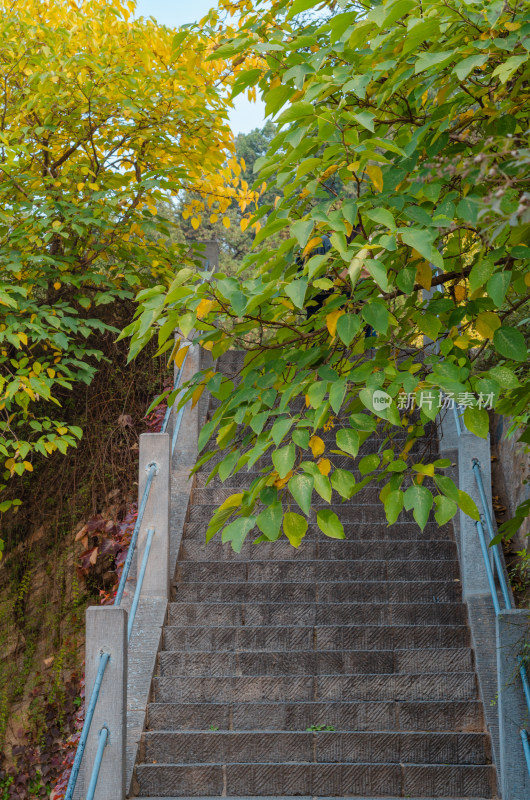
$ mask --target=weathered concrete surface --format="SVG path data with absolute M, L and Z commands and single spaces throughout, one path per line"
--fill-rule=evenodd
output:
M 530 778 L 523 753 L 520 731 L 522 727 L 528 726 L 529 713 L 524 696 L 522 684 L 518 672 L 517 656 L 521 654 L 524 644 L 528 642 L 530 631 L 528 609 L 513 609 L 504 612 L 497 617 L 497 659 L 499 682 L 499 697 L 498 695 L 501 780 L 502 800 L 525 800 L 530 797 Z
M 84 795 L 88 787 L 98 746 L 99 734 L 103 726 L 107 726 L 109 732 L 97 783 L 95 795 L 95 800 L 123 800 L 125 789 L 125 767 L 123 756 L 125 744 L 127 653 L 127 613 L 125 609 L 108 606 L 96 606 L 87 608 L 86 619 L 86 699 L 90 698 L 98 671 L 102 652 L 111 655 L 106 667 L 91 726 L 91 735 L 88 740 L 84 756 Z

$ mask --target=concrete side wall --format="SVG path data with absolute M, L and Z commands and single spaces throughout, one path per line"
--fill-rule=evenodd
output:
M 505 612 L 496 618 L 475 523 L 461 511 L 455 519 L 455 532 L 461 568 L 463 597 L 467 606 L 480 692 L 484 707 L 486 723 L 492 739 L 493 758 L 498 770 L 499 793 L 503 800 L 522 800 L 530 796 L 530 784 L 519 732 L 521 727 L 529 722 L 515 659 L 521 640 L 529 637 L 528 614 L 519 610 Z M 456 430 L 454 416 L 451 412 L 439 420 L 441 456 L 451 459 L 453 465 L 448 472 L 458 486 L 472 497 L 481 513 L 484 513 L 472 468 L 473 459 L 478 459 L 494 525 L 494 518 L 491 512 L 491 477 L 490 440 L 479 439 L 464 428 L 459 436 Z M 513 632 L 517 626 L 517 637 Z

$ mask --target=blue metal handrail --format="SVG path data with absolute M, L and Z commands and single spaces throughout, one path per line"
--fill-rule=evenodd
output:
M 93 800 L 95 793 L 98 778 L 103 756 L 104 750 L 106 746 L 109 733 L 107 726 L 106 725 L 101 728 L 99 734 L 98 745 L 91 777 L 86 796 L 86 800 Z
M 497 593 L 494 574 L 490 562 L 488 550 L 492 551 L 498 579 L 506 610 L 511 610 L 513 607 L 511 594 L 505 576 L 501 557 L 497 544 L 492 545 L 491 542 L 495 536 L 490 509 L 484 486 L 480 464 L 478 458 L 472 458 L 472 467 L 480 498 L 490 542 L 486 542 L 486 536 L 481 519 L 475 522 L 486 570 L 487 578 L 492 598 L 495 614 L 500 615 L 502 611 Z M 525 664 L 519 655 L 517 659 L 518 671 L 521 681 L 527 707 L 530 714 L 530 683 Z M 528 772 L 530 775 L 530 741 L 527 730 L 522 728 L 520 732 Z M 461 421 L 455 406 L 453 406 L 456 430 L 459 437 L 462 432 Z
M 528 771 L 530 775 L 530 743 L 528 733 L 524 728 L 520 732 L 522 740 L 524 753 L 525 755 Z
M 154 528 L 149 528 L 147 532 L 145 547 L 134 596 L 129 614 L 128 623 L 127 636 L 128 640 L 130 639 L 139 601 L 141 591 L 146 569 L 154 533 L 155 533 Z
M 125 586 L 132 562 L 140 529 L 154 476 L 156 475 L 157 469 L 157 465 L 154 461 L 147 465 L 148 474 L 141 502 L 138 509 L 137 517 L 123 570 L 114 602 L 114 606 L 119 606 L 123 597 Z
M 110 659 L 110 653 L 101 653 L 98 669 L 89 702 L 78 746 L 76 752 L 65 796 L 65 800 L 72 800 L 74 791 L 76 784 L 80 767 L 89 733 L 105 670 Z
M 487 500 L 483 482 L 480 464 L 477 458 L 472 458 L 473 470 L 483 509 L 484 516 L 490 539 L 490 543 L 495 534 L 489 509 L 489 504 Z M 512 609 L 512 604 L 511 595 L 505 577 L 501 558 L 497 544 L 493 545 L 489 544 L 491 550 L 492 550 L 502 594 L 507 609 Z

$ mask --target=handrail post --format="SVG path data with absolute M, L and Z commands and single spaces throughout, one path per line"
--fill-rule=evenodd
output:
M 479 595 L 488 593 L 488 583 L 485 564 L 480 556 L 480 543 L 477 529 L 474 521 L 461 510 L 459 515 L 460 529 L 460 544 L 462 567 L 462 586 L 464 599 L 469 600 Z M 477 458 L 483 463 L 487 472 L 484 476 L 485 485 L 490 487 L 489 474 L 490 467 L 489 438 L 481 439 L 467 432 L 462 432 L 458 439 L 459 489 L 468 493 L 475 502 L 480 511 L 481 502 L 472 468 L 472 459 Z M 491 565 L 493 565 L 492 552 L 487 554 Z M 491 503 L 491 494 L 488 499 Z
M 107 652 L 110 656 L 95 709 L 82 767 L 84 788 L 83 799 L 89 785 L 100 742 L 100 731 L 105 725 L 109 731 L 93 800 L 124 800 L 126 793 L 126 727 L 127 691 L 127 612 L 124 608 L 112 606 L 91 606 L 86 611 L 86 697 L 90 696 L 96 678 L 101 652 Z
M 519 800 L 530 797 L 530 775 L 521 748 L 521 727 L 528 725 L 529 713 L 519 673 L 519 665 L 517 659 L 529 631 L 528 622 L 528 611 L 524 609 L 510 609 L 501 611 L 496 620 L 499 726 L 501 795 L 504 800 Z
M 170 485 L 170 438 L 168 433 L 147 433 L 140 436 L 138 493 L 141 498 L 147 480 L 149 464 L 156 463 L 156 472 L 147 501 L 143 522 L 139 532 L 138 547 L 138 565 L 141 564 L 146 544 L 148 529 L 153 528 L 154 534 L 142 588 L 142 597 L 162 597 L 168 600 L 170 583 L 169 568 L 169 519 Z

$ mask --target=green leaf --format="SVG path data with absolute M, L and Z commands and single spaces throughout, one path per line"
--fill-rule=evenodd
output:
M 434 500 L 436 506 L 435 517 L 436 522 L 441 526 L 447 523 L 451 519 L 453 518 L 457 511 L 457 504 L 452 500 L 443 495 L 437 495 Z
M 386 293 L 389 289 L 388 279 L 385 267 L 381 261 L 374 259 L 366 259 L 364 263 L 365 268 L 380 288 Z
M 277 540 L 280 535 L 280 531 L 283 513 L 282 504 L 278 501 L 274 501 L 256 517 L 256 524 L 259 529 L 268 540 L 273 541 Z
M 477 508 L 476 504 L 473 500 L 466 492 L 459 490 L 458 494 L 459 496 L 458 505 L 463 512 L 476 521 L 480 521 L 480 515 Z
M 336 330 L 339 337 L 346 346 L 350 345 L 361 326 L 361 321 L 358 316 L 351 313 L 347 313 L 342 315 L 341 315 L 337 321 Z
M 493 260 L 487 259 L 483 259 L 474 265 L 469 276 L 470 289 L 472 293 L 485 284 L 490 278 L 494 269 L 494 265 Z
M 359 461 L 358 468 L 360 472 L 363 476 L 377 469 L 379 465 L 380 461 L 380 457 L 376 454 L 370 454 L 365 456 Z
M 231 474 L 238 461 L 241 454 L 239 449 L 238 449 L 228 455 L 227 455 L 219 465 L 218 474 L 223 483 Z
M 472 70 L 485 64 L 488 59 L 488 55 L 481 55 L 479 54 L 470 56 L 464 59 L 454 67 L 453 71 L 457 76 L 460 81 L 463 81 Z
M 458 503 L 459 499 L 459 491 L 455 484 L 453 480 L 447 476 L 441 475 L 435 475 L 434 479 L 435 483 L 440 490 L 445 495 L 450 499 L 457 503 Z
M 367 111 L 363 111 L 353 115 L 360 125 L 371 132 L 374 132 L 374 123 L 375 115 Z
M 317 516 L 317 523 L 322 532 L 327 536 L 334 539 L 346 539 L 343 526 L 336 514 L 329 509 L 323 509 L 318 511 Z
M 327 392 L 328 388 L 327 382 L 323 381 L 318 381 L 313 383 L 312 383 L 307 392 L 307 396 L 310 404 L 312 408 L 318 409 L 322 404 L 324 397 Z
M 202 427 L 199 434 L 198 441 L 198 452 L 200 453 L 210 438 L 212 434 L 215 429 L 217 424 L 216 420 L 211 420 Z
M 304 248 L 308 241 L 314 225 L 313 220 L 300 220 L 290 225 L 292 235 L 296 237 L 300 248 Z
M 362 315 L 367 323 L 373 327 L 378 333 L 386 334 L 390 320 L 389 311 L 382 303 L 373 301 L 363 306 L 362 311 Z
M 340 429 L 336 435 L 336 444 L 341 450 L 355 457 L 357 456 L 360 444 L 359 434 L 355 430 L 349 429 Z
M 527 349 L 525 339 L 521 332 L 513 328 L 506 326 L 502 326 L 494 331 L 493 342 L 496 350 L 504 357 L 513 360 L 523 362 L 527 360 Z
M 403 507 L 404 499 L 404 492 L 398 489 L 388 493 L 384 500 L 385 513 L 389 524 L 393 524 L 396 522 Z
M 487 283 L 487 292 L 497 307 L 500 308 L 504 301 L 510 282 L 512 273 L 508 270 L 503 272 L 497 272 L 490 277 Z
M 523 55 L 513 56 L 509 58 L 503 63 L 496 67 L 492 74 L 492 77 L 499 77 L 501 84 L 505 84 L 511 77 L 529 58 L 528 53 Z
M 343 498 L 348 499 L 352 496 L 355 485 L 355 479 L 352 473 L 343 469 L 336 469 L 331 476 L 331 484 L 334 490 L 338 492 Z
M 335 414 L 338 414 L 342 406 L 342 405 L 346 391 L 347 381 L 343 379 L 336 381 L 332 384 L 329 393 L 330 405 Z
M 363 215 L 370 219 L 389 228 L 392 232 L 396 232 L 396 225 L 394 217 L 389 210 L 382 208 L 375 208 L 373 209 L 365 210 Z
M 328 477 L 323 475 L 319 472 L 318 467 L 314 475 L 314 486 L 315 490 L 326 502 L 330 503 L 332 495 L 332 490 L 330 481 Z
M 305 297 L 308 283 L 307 277 L 304 277 L 293 281 L 285 287 L 285 293 L 292 301 L 296 308 L 303 309 Z
M 278 117 L 276 121 L 278 124 L 282 124 L 298 120 L 314 114 L 314 106 L 310 103 L 301 101 L 291 105 Z
M 464 414 L 464 422 L 469 431 L 481 438 L 486 439 L 489 431 L 489 420 L 488 413 L 485 409 L 481 409 L 477 407 L 466 407 Z
M 279 446 L 282 440 L 289 430 L 293 424 L 294 420 L 288 417 L 284 417 L 277 420 L 273 425 L 271 431 L 271 436 L 277 448 Z
M 413 509 L 413 514 L 414 518 L 422 530 L 423 530 L 428 520 L 430 511 L 433 503 L 433 497 L 431 493 L 426 487 L 414 485 L 406 490 L 404 494 L 404 505 L 406 510 Z
M 294 444 L 292 443 L 284 447 L 274 451 L 272 454 L 272 461 L 278 473 L 280 478 L 284 478 L 292 470 L 295 461 L 296 451 Z
M 292 436 L 293 442 L 303 449 L 308 449 L 309 445 L 310 433 L 307 429 L 298 429 L 293 432 Z
M 308 527 L 308 523 L 306 519 L 300 515 L 294 512 L 286 512 L 283 519 L 283 530 L 291 545 L 296 548 L 300 547 L 301 542 L 305 535 Z
M 489 370 L 488 376 L 490 376 L 501 386 L 509 389 L 518 388 L 521 384 L 511 369 L 503 365 L 498 365 Z
M 431 261 L 432 251 L 432 244 L 434 237 L 432 231 L 425 229 L 412 229 L 410 228 L 405 230 L 400 234 L 403 242 L 413 248 L 428 261 Z
M 285 18 L 286 21 L 292 19 L 295 15 L 303 12 L 319 4 L 320 0 L 294 0 L 291 5 L 287 14 Z
M 222 542 L 224 543 L 231 542 L 232 548 L 237 553 L 241 552 L 243 544 L 248 533 L 254 526 L 256 522 L 256 516 L 251 516 L 249 517 L 241 517 L 229 524 L 223 529 L 222 536 Z
M 314 483 L 314 479 L 313 476 L 303 473 L 299 473 L 291 478 L 288 484 L 289 490 L 299 506 L 306 515 L 309 515 L 311 508 L 311 501 Z

